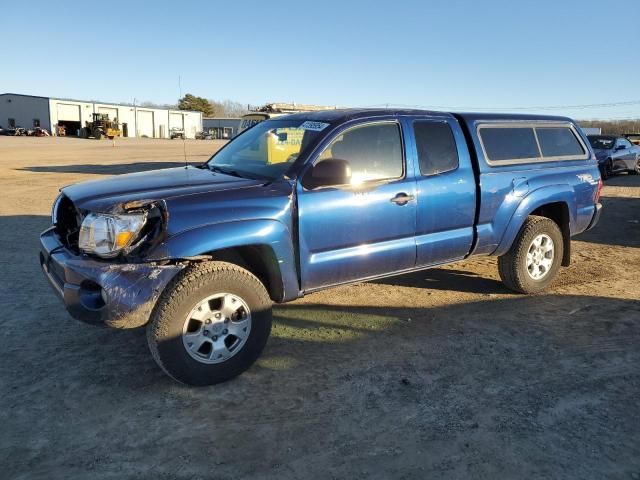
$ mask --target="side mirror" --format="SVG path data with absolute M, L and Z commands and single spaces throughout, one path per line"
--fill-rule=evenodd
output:
M 318 162 L 305 176 L 305 186 L 312 189 L 323 186 L 345 185 L 351 183 L 351 168 L 348 162 L 345 160 L 331 158 Z
M 619 145 L 615 147 L 615 149 L 616 151 L 623 150 L 627 148 L 625 145 Z

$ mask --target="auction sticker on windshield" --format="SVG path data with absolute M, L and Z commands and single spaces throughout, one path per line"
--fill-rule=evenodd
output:
M 314 131 L 318 131 L 318 132 L 323 130 L 331 124 L 321 122 L 313 121 L 305 121 L 299 128 L 306 130 Z

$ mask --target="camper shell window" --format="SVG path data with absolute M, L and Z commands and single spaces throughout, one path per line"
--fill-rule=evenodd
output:
M 478 126 L 478 134 L 484 155 L 488 164 L 492 166 L 566 160 L 580 160 L 589 158 L 589 151 L 571 123 L 521 122 L 510 122 L 508 123 L 483 123 Z

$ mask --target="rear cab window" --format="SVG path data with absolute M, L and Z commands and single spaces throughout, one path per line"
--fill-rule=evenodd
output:
M 513 164 L 588 159 L 590 154 L 588 150 L 572 125 L 568 122 L 559 124 L 540 122 L 529 123 L 525 122 L 512 122 L 508 124 L 479 124 L 478 133 L 485 158 L 490 166 L 507 165 Z
M 453 133 L 449 124 L 443 121 L 426 121 L 418 120 L 413 123 L 414 133 L 419 164 L 420 173 L 424 176 L 430 176 L 456 170 L 459 164 L 457 148 Z

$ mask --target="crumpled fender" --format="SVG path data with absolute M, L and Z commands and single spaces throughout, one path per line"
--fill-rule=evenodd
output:
M 230 248 L 246 246 L 267 246 L 271 248 L 277 261 L 285 299 L 292 299 L 298 297 L 299 289 L 297 271 L 291 234 L 287 226 L 277 220 L 265 219 L 256 219 L 210 224 L 187 230 L 169 237 L 152 251 L 147 258 L 148 261 L 178 260 L 207 255 L 219 250 Z
M 525 220 L 534 210 L 546 204 L 562 202 L 567 204 L 569 212 L 570 226 L 572 232 L 577 213 L 576 210 L 576 197 L 573 188 L 567 184 L 557 184 L 542 187 L 528 193 L 519 204 L 506 227 L 501 240 L 497 248 L 491 255 L 499 256 L 505 254 L 509 249 L 513 243 Z

